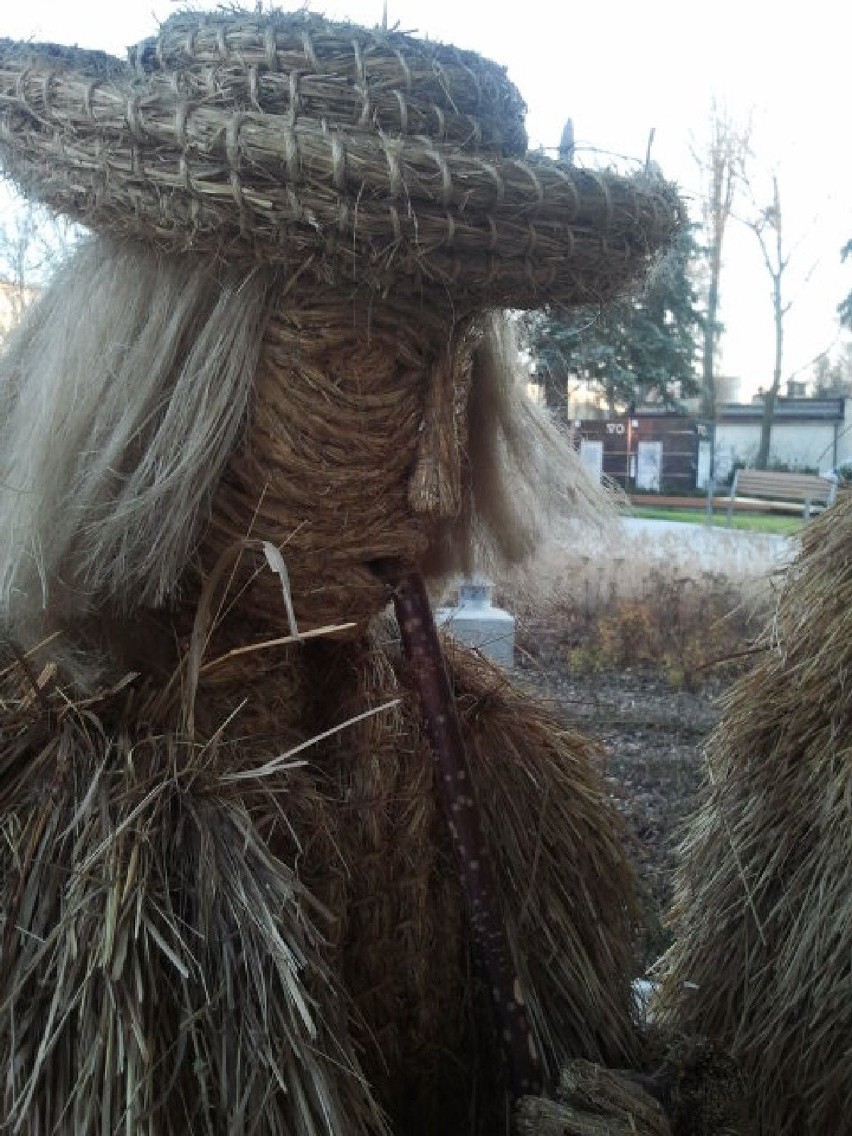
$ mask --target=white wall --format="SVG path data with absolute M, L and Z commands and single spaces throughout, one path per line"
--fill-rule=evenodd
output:
M 852 398 L 846 398 L 844 401 L 844 421 L 839 425 L 838 434 L 838 463 L 846 461 L 852 460 Z
M 835 422 L 775 422 L 772 429 L 769 459 L 770 464 L 784 464 L 793 469 L 811 468 L 822 471 L 830 469 L 834 463 Z M 760 422 L 717 423 L 716 430 L 715 461 L 717 479 L 724 476 L 735 461 L 751 465 L 756 457 L 760 438 Z M 852 457 L 852 399 L 846 399 L 846 421 L 837 424 L 837 463 Z

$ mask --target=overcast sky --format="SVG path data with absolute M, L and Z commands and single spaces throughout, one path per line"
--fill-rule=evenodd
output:
M 556 147 L 566 117 L 574 118 L 579 160 L 592 160 L 579 149 L 585 146 L 643 160 L 651 127 L 656 128 L 652 156 L 689 197 L 696 198 L 700 186 L 690 147 L 702 144 L 712 96 L 725 101 L 735 117 L 752 117 L 757 181 L 778 170 L 785 228 L 790 248 L 786 373 L 801 367 L 837 337 L 836 305 L 852 287 L 852 263 L 840 264 L 840 248 L 852 235 L 852 161 L 848 131 L 852 9 L 833 0 L 793 6 L 743 0 L 714 0 L 706 3 L 612 0 L 605 4 L 558 4 L 551 0 L 481 3 L 458 0 L 388 0 L 388 24 L 483 53 L 506 65 L 528 104 L 528 128 L 532 144 Z M 0 36 L 51 40 L 122 53 L 125 47 L 150 34 L 176 7 L 167 0 L 28 0 L 3 6 Z M 743 378 L 745 395 L 771 380 L 773 345 L 769 280 L 754 236 L 737 224 L 731 228 L 723 279 L 723 369 Z M 382 0 L 327 0 L 306 5 L 313 10 L 370 25 L 382 20 Z

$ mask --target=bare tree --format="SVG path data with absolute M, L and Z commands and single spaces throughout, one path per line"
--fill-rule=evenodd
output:
M 772 198 L 770 204 L 759 211 L 755 217 L 747 223 L 758 239 L 765 266 L 771 278 L 774 331 L 774 353 L 773 376 L 769 390 L 765 393 L 760 440 L 755 463 L 756 468 L 765 469 L 768 461 L 772 426 L 782 375 L 784 344 L 784 320 L 792 304 L 784 298 L 785 275 L 790 262 L 790 254 L 785 248 L 779 183 L 777 174 L 772 173 Z
M 703 328 L 702 361 L 702 412 L 706 418 L 716 419 L 716 369 L 720 336 L 722 329 L 719 319 L 724 238 L 738 192 L 745 179 L 745 170 L 749 147 L 750 126 L 736 124 L 725 108 L 714 99 L 711 104 L 708 138 L 703 148 L 693 147 L 693 155 L 700 168 L 703 180 L 702 211 L 706 243 L 704 253 L 707 267 L 706 306 Z
M 25 203 L 13 198 L 3 211 L 0 225 L 0 342 L 20 318 L 24 309 L 51 272 L 64 257 L 78 238 L 79 230 L 73 224 L 55 216 L 43 207 L 32 203 Z

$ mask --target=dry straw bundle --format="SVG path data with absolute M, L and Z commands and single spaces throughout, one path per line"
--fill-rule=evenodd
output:
M 631 1078 L 583 1060 L 568 1062 L 561 1076 L 556 1099 L 526 1098 L 519 1105 L 518 1136 L 671 1136 L 672 1131 L 662 1107 Z
M 250 754 L 218 737 L 205 744 L 139 725 L 158 718 L 157 699 L 132 685 L 77 703 L 57 683 L 55 667 L 35 675 L 22 657 L 3 671 L 2 815 L 3 819 L 2 877 L 3 947 L 0 974 L 0 1058 L 4 1074 L 4 1119 L 12 1131 L 39 1132 L 221 1131 L 224 1117 L 232 1131 L 379 1132 L 384 1127 L 347 1038 L 348 999 L 321 956 L 329 921 L 300 881 L 270 850 L 268 832 L 286 823 L 284 784 L 244 786 L 228 780 Z
M 47 53 L 7 44 L 0 49 L 0 151 L 5 168 L 27 191 L 96 229 L 145 240 L 166 251 L 205 251 L 229 260 L 271 261 L 310 271 L 327 282 L 400 289 L 418 298 L 424 290 L 452 295 L 459 310 L 492 306 L 536 307 L 548 303 L 593 303 L 608 299 L 647 269 L 650 257 L 671 240 L 680 222 L 680 207 L 670 188 L 660 181 L 604 175 L 559 165 L 540 155 L 502 157 L 501 149 L 517 152 L 523 135 L 513 128 L 522 105 L 515 89 L 479 57 L 424 46 L 409 37 L 353 29 L 300 15 L 210 17 L 182 15 L 167 23 L 159 40 L 134 53 L 135 65 L 106 67 L 100 55 L 88 67 L 75 50 L 66 66 L 57 50 Z M 484 128 L 446 131 L 447 116 L 465 110 Z M 508 107 L 509 142 L 492 138 L 491 118 L 501 121 Z M 299 94 L 305 74 L 319 88 L 304 105 Z M 398 105 L 398 121 L 389 121 L 373 98 Z M 421 97 L 424 107 L 412 123 L 407 107 Z
M 686 838 L 673 915 L 675 942 L 665 960 L 662 1002 L 667 1020 L 688 1032 L 708 1035 L 729 1049 L 747 1077 L 755 1130 L 776 1136 L 852 1132 L 852 1079 L 850 1075 L 852 919 L 850 868 L 852 861 L 852 720 L 850 622 L 852 607 L 852 500 L 844 499 L 804 531 L 800 555 L 789 572 L 761 661 L 734 691 L 707 755 L 710 782 L 704 803 Z

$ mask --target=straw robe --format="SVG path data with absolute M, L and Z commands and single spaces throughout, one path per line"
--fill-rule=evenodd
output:
M 505 1123 L 508 1108 L 488 997 L 478 977 L 454 864 L 435 796 L 433 766 L 413 702 L 401 682 L 394 644 L 372 641 L 345 647 L 317 643 L 201 684 L 193 743 L 156 725 L 157 698 L 146 701 L 136 683 L 75 708 L 44 684 L 58 720 L 40 752 L 18 757 L 17 777 L 4 785 L 5 913 L 3 1050 L 7 1116 L 24 1121 L 24 1130 L 84 1131 L 153 1124 L 156 1131 L 301 1131 L 309 1123 L 332 1134 L 380 1131 L 382 1113 L 394 1132 L 493 1132 Z M 626 982 L 629 876 L 587 744 L 509 688 L 504 673 L 462 653 L 451 664 L 480 803 L 499 874 L 502 904 L 530 996 L 537 1034 L 552 1067 L 578 1053 L 624 1064 L 634 1047 Z M 297 743 L 365 713 L 369 715 L 289 758 Z M 37 704 L 28 717 L 43 725 Z
M 852 497 L 842 494 L 836 504 L 802 530 L 798 555 L 785 575 L 775 614 L 763 637 L 756 663 L 730 692 L 721 722 L 707 747 L 708 788 L 685 835 L 671 920 L 675 940 L 662 961 L 660 1007 L 667 1028 L 706 1036 L 728 1049 L 744 1076 L 749 1119 L 755 1132 L 794 1136 L 804 1133 L 852 1134 L 852 1072 L 849 1043 L 852 1026 L 850 880 L 852 849 L 852 798 L 850 605 L 852 601 Z

